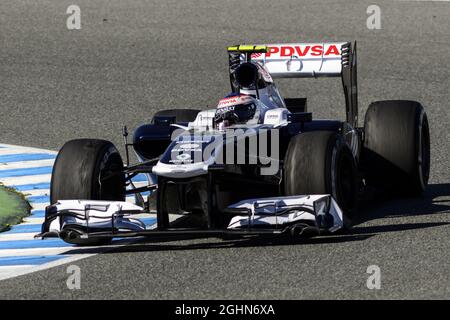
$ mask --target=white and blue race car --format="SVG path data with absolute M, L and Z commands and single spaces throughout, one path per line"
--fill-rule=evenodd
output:
M 350 227 L 358 214 L 357 206 L 359 197 L 367 188 L 413 195 L 420 195 L 427 187 L 430 164 L 430 139 L 427 118 L 423 106 L 415 101 L 379 101 L 371 103 L 366 113 L 363 128 L 358 126 L 356 43 L 336 43 L 237 45 L 228 48 L 231 93 L 219 101 L 217 108 L 210 110 L 177 109 L 157 112 L 150 122 L 135 129 L 132 144 L 125 140 L 126 164 L 114 145 L 109 141 L 94 139 L 80 139 L 67 142 L 60 150 L 54 165 L 51 182 L 51 205 L 46 208 L 46 217 L 39 237 L 57 236 L 71 244 L 105 244 L 113 238 L 175 234 L 209 236 L 288 234 L 294 237 L 318 235 Z M 293 78 L 339 77 L 344 87 L 346 121 L 315 119 L 307 109 L 306 98 L 282 98 L 273 80 L 280 77 Z M 157 227 L 147 227 L 138 217 L 156 211 Z M 142 172 L 148 177 L 148 184 L 136 188 L 132 181 L 133 177 Z M 132 148 L 140 161 L 130 166 L 128 151 Z M 127 194 L 136 194 L 137 204 L 124 201 Z M 149 190 L 152 194 L 145 199 L 140 194 Z

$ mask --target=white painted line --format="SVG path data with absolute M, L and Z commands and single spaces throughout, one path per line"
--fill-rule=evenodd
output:
M 42 224 L 44 222 L 44 218 L 37 218 L 28 217 L 24 218 L 24 220 L 21 224 L 21 225 L 32 224 Z
M 47 152 L 40 150 L 32 149 L 28 148 L 12 147 L 10 148 L 0 148 L 0 155 L 5 155 L 20 154 L 24 154 L 43 153 L 47 153 Z
M 37 160 L 25 161 L 13 162 L 1 163 L 0 161 L 0 171 L 3 170 L 19 169 L 28 168 L 45 167 L 49 166 L 53 166 L 55 160 L 53 159 L 47 159 L 45 160 Z
M 97 253 L 85 254 L 75 254 L 68 256 L 70 257 L 60 259 L 55 261 L 30 268 L 18 268 L 10 272 L 5 272 L 4 274 L 0 274 L 0 281 L 2 280 L 11 278 L 35 272 L 48 269 L 73 262 L 79 260 L 94 256 L 100 253 L 104 253 L 120 247 L 132 244 L 136 240 L 132 239 L 129 239 L 115 245 L 96 247 L 67 247 L 65 252 L 70 255 L 69 251 L 74 250 L 85 248 L 86 249 L 97 249 Z M 21 251 L 22 256 L 24 252 Z M 5 250 L 0 250 L 1 251 L 7 251 Z
M 33 211 L 38 210 L 45 210 L 46 206 L 48 206 L 48 204 L 44 203 L 34 203 L 36 204 L 32 204 L 32 206 L 33 210 L 31 211 L 33 214 Z
M 35 266 L 33 265 L 22 265 L 18 266 L 0 266 L 0 275 L 2 272 L 9 271 L 10 271 L 11 268 L 22 269 L 24 269 L 29 268 Z
M 40 183 L 48 183 L 51 179 L 51 174 L 45 174 L 41 175 L 37 175 L 23 176 L 18 177 L 2 178 L 1 181 L 6 186 L 31 184 Z
M 20 151 L 15 153 L 42 153 L 57 154 L 58 152 L 53 150 L 43 149 L 39 148 L 27 147 L 15 145 L 4 144 L 0 144 L 1 147 L 3 147 L 2 149 L 14 150 L 18 150 Z M 30 151 L 28 152 L 22 152 L 25 150 Z
M 50 194 L 50 190 L 48 189 L 35 189 L 31 190 L 27 190 L 21 191 L 20 192 L 27 197 L 30 196 L 49 196 Z
M 0 233 L 0 241 L 6 241 L 25 240 L 34 240 L 34 235 L 35 237 L 36 233 L 8 233 L 6 234 Z
M 11 271 L 5 271 L 4 273 L 0 273 L 0 281 L 2 280 L 7 279 L 34 272 L 52 268 L 58 266 L 93 256 L 96 254 L 79 254 L 81 255 L 76 255 L 65 258 L 60 259 L 55 261 L 43 264 L 44 265 L 33 266 L 29 268 L 20 268 L 17 266 L 10 267 Z
M 8 249 L 0 250 L 0 259 L 1 257 L 24 256 L 31 256 L 36 255 L 40 256 L 51 255 L 56 255 L 65 253 L 78 248 L 74 247 L 55 247 L 51 248 L 39 248 L 19 249 L 21 250 L 13 249 Z
M 4 279 L 8 278 L 10 274 L 14 274 L 19 272 L 23 272 L 30 269 L 34 267 L 34 265 L 20 265 L 16 266 L 0 266 L 0 279 Z

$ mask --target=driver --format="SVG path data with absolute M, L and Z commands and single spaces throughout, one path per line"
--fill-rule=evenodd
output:
M 248 95 L 238 94 L 233 93 L 225 97 L 219 101 L 214 119 L 215 128 L 219 130 L 223 130 L 231 126 L 238 124 L 257 124 L 259 120 L 260 115 L 255 98 Z

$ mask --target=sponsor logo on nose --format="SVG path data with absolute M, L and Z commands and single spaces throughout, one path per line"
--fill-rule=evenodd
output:
M 191 158 L 191 156 L 190 155 L 186 153 L 183 153 L 178 155 L 175 157 L 179 160 L 187 160 Z

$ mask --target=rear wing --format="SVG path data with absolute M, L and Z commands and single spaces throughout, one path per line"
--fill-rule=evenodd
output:
M 244 60 L 257 62 L 264 66 L 273 78 L 300 77 L 340 76 L 342 71 L 342 48 L 350 43 L 345 42 L 338 42 L 334 43 L 304 43 L 282 44 L 252 45 L 245 45 L 233 46 L 228 48 L 229 53 L 240 53 L 241 63 Z
M 355 127 L 357 126 L 357 77 L 356 54 L 356 41 L 352 47 L 352 43 L 348 42 L 332 42 L 330 43 L 302 43 L 280 44 L 248 45 L 240 45 L 228 47 L 230 76 L 238 65 L 246 61 L 252 61 L 261 64 L 270 74 L 274 78 L 306 78 L 329 77 L 341 77 L 343 85 L 346 103 L 347 121 Z

